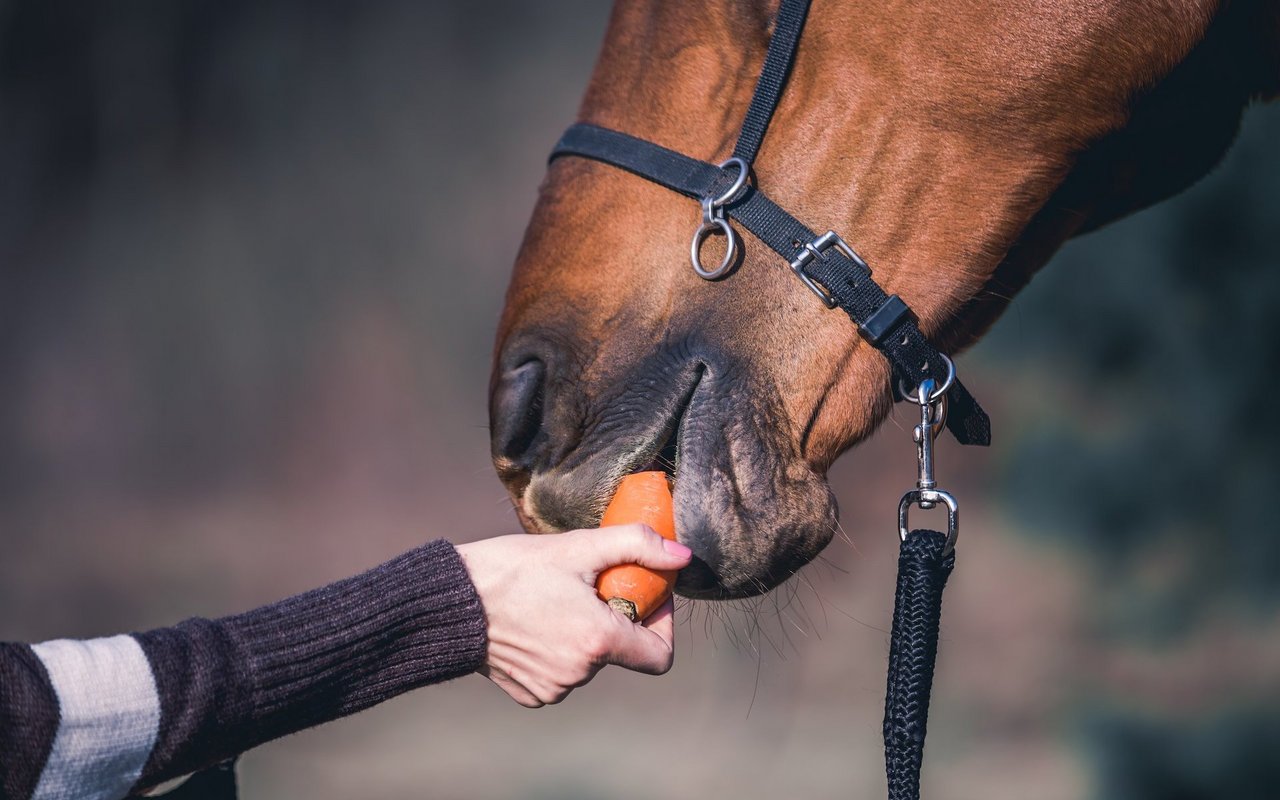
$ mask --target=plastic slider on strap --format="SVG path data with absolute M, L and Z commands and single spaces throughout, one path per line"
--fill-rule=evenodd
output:
M 846 257 L 860 267 L 871 272 L 866 263 L 835 231 L 829 231 L 811 242 L 805 243 L 795 259 L 790 262 L 791 268 L 807 287 L 817 295 L 829 309 L 834 309 L 839 302 L 823 287 L 811 278 L 805 271 L 806 267 L 815 260 L 825 258 L 825 252 L 833 246 Z
M 911 315 L 910 309 L 900 297 L 895 294 L 889 296 L 867 319 L 858 324 L 862 335 L 873 345 L 879 345 L 884 339 L 897 325 L 903 317 Z

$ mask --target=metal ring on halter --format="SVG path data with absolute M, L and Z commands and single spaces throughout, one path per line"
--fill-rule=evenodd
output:
M 737 253 L 737 236 L 732 227 L 723 216 L 704 215 L 704 222 L 696 229 L 691 242 L 690 257 L 693 268 L 700 277 L 707 280 L 715 280 L 724 276 L 731 269 Z M 700 249 L 707 236 L 718 228 L 726 237 L 725 252 L 718 266 L 709 270 L 704 267 L 700 258 Z M 709 204 L 709 198 L 705 203 Z
M 749 177 L 750 168 L 746 161 L 737 157 L 732 157 L 718 164 L 719 169 L 726 169 L 731 166 L 736 166 L 739 170 L 739 174 L 730 187 L 719 196 L 711 200 L 711 208 L 717 209 L 723 206 L 735 198 L 745 185 Z
M 722 170 L 734 165 L 739 168 L 739 174 L 729 188 L 717 197 L 705 197 L 701 199 L 702 213 L 702 222 L 693 235 L 690 248 L 691 263 L 697 275 L 707 280 L 715 280 L 727 274 L 732 266 L 737 254 L 738 239 L 735 233 L 721 209 L 724 205 L 734 199 L 746 184 L 749 177 L 750 167 L 744 159 L 732 157 L 718 165 Z M 726 247 L 724 256 L 718 266 L 713 269 L 706 269 L 701 262 L 700 249 L 707 236 L 718 228 L 726 237 Z
M 934 402 L 945 394 L 954 383 L 956 376 L 956 370 L 953 360 L 944 353 L 937 354 L 947 363 L 947 374 L 941 385 L 931 391 L 926 402 Z M 922 402 L 918 392 L 909 392 L 900 377 L 898 387 L 902 397 L 918 404 Z

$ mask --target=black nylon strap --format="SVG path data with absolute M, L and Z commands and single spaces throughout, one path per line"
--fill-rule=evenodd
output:
M 795 0 L 782 3 L 777 15 L 763 66 L 748 110 L 732 155 L 751 165 L 757 155 L 780 97 L 791 67 L 808 11 L 810 0 Z
M 690 157 L 633 136 L 581 122 L 570 127 L 555 146 L 549 158 L 573 155 L 597 160 L 625 170 L 695 199 L 719 194 L 730 186 L 737 173 Z M 870 269 L 831 247 L 805 269 L 808 276 L 822 284 L 860 329 L 891 300 L 872 278 Z M 750 185 L 723 209 L 789 263 L 817 235 L 754 187 Z M 933 377 L 940 385 L 948 374 L 945 360 L 921 333 L 912 315 L 906 314 L 871 343 L 887 356 L 895 373 L 912 392 L 925 377 Z M 990 419 L 958 379 L 948 392 L 947 426 L 961 444 L 987 445 L 990 441 Z
M 920 800 L 920 774 L 933 675 L 936 661 L 942 593 L 955 561 L 954 551 L 943 556 L 947 536 L 934 531 L 915 530 L 901 543 L 890 648 L 883 731 L 889 800 Z

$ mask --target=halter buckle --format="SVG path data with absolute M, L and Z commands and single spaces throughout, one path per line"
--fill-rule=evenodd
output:
M 828 290 L 809 276 L 804 270 L 813 262 L 824 258 L 827 250 L 834 247 L 855 264 L 870 272 L 868 265 L 835 231 L 830 230 L 811 242 L 805 243 L 795 259 L 790 262 L 791 268 L 804 284 L 819 297 L 829 309 L 833 309 L 839 304 Z

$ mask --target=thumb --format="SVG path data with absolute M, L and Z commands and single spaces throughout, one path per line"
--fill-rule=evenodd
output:
M 608 658 L 609 663 L 647 674 L 661 675 L 670 670 L 674 659 L 674 647 L 671 625 L 670 598 L 662 608 L 653 614 L 651 618 L 658 617 L 651 626 L 648 621 L 643 625 L 630 624 L 619 615 L 615 615 L 615 635 L 612 648 Z
M 656 570 L 675 570 L 686 566 L 691 559 L 692 553 L 688 547 L 678 542 L 665 539 L 646 525 L 638 523 L 576 532 L 585 546 L 580 548 L 586 559 L 581 565 L 595 575 L 612 566 L 632 563 Z

